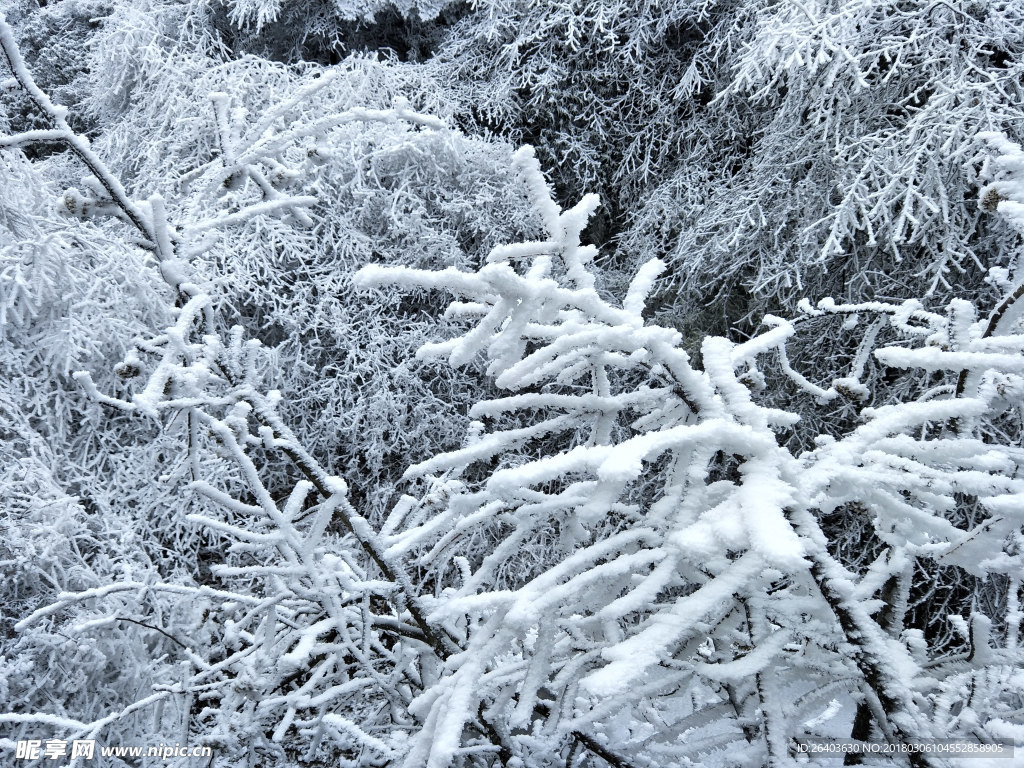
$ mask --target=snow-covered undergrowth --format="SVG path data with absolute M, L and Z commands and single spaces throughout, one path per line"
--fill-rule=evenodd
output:
M 770 315 L 743 342 L 709 335 L 696 340 L 651 320 L 651 297 L 674 280 L 660 259 L 647 260 L 615 296 L 583 235 L 600 203 L 594 194 L 565 209 L 554 198 L 533 150 L 460 133 L 439 84 L 407 67 L 353 58 L 340 67 L 294 69 L 253 57 L 227 58 L 201 30 L 187 49 L 167 43 L 173 22 L 194 23 L 195 6 L 153 8 L 105 29 L 95 44 L 123 65 L 88 76 L 122 78 L 82 102 L 105 132 L 90 142 L 32 81 L 7 22 L 0 20 L 13 106 L 0 116 L 6 184 L 0 187 L 0 413 L 4 602 L 0 641 L 0 749 L 27 738 L 211 745 L 216 766 L 707 766 L 786 765 L 796 760 L 791 739 L 819 734 L 894 741 L 1023 739 L 1020 628 L 1024 365 L 1024 279 L 1015 257 L 988 268 L 989 301 L 968 294 L 937 305 L 925 297 L 851 302 L 808 296 L 788 318 Z M 991 131 L 970 141 L 984 158 L 982 206 L 1018 227 L 1023 172 L 1019 145 Z M 825 329 L 848 342 L 844 356 L 823 366 L 794 365 L 789 350 L 810 347 Z M 234 14 L 264 23 L 277 6 L 232 4 Z M 406 100 L 421 87 L 439 118 Z M 806 414 L 820 414 L 831 431 L 808 433 Z M 942 765 L 944 758 L 911 753 L 912 765 Z M 139 48 L 153 48 L 145 67 L 129 66 Z

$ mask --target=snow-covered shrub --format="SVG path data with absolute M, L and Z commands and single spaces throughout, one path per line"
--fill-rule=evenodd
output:
M 328 71 L 313 66 L 298 70 L 251 56 L 233 60 L 192 16 L 200 11 L 190 6 L 161 6 L 155 11 L 137 9 L 109 19 L 93 43 L 92 109 L 107 125 L 96 146 L 130 189 L 164 195 L 171 221 L 192 222 L 192 231 L 204 237 L 190 258 L 195 269 L 213 283 L 225 329 L 238 322 L 269 348 L 264 366 L 284 395 L 283 414 L 307 447 L 332 470 L 346 477 L 369 504 L 384 504 L 392 484 L 408 464 L 458 444 L 469 398 L 457 375 L 443 366 L 412 361 L 414 350 L 431 338 L 444 303 L 431 295 L 415 299 L 385 296 L 374 302 L 352 292 L 349 275 L 368 260 L 428 267 L 477 263 L 496 242 L 521 238 L 537 226 L 511 183 L 502 148 L 414 121 L 376 119 L 373 110 L 411 112 L 413 102 L 443 114 L 443 97 L 428 77 L 401 66 L 356 57 Z M 220 220 L 248 204 L 265 204 L 269 214 L 278 198 L 289 196 L 316 198 L 308 214 Z M 134 138 L 141 133 L 163 148 L 156 154 Z M 114 94 L 131 93 L 127 104 L 108 103 Z M 401 303 L 400 317 L 380 309 Z M 426 426 L 437 423 L 451 425 L 447 433 Z
M 1018 246 L 1018 238 L 978 210 L 977 133 L 1002 129 L 1019 138 L 1024 20 L 1019 5 L 983 2 L 958 7 L 926 3 L 744 3 L 738 12 L 744 20 L 728 31 L 718 71 L 728 71 L 709 104 L 687 128 L 694 141 L 648 202 L 636 207 L 621 249 L 641 261 L 654 252 L 670 263 L 676 293 L 658 297 L 689 328 L 709 327 L 716 320 L 723 331 L 743 317 L 756 323 L 764 312 L 792 311 L 794 301 L 805 295 L 832 295 L 838 301 L 895 300 L 934 295 L 939 301 L 981 291 L 988 266 L 1005 265 Z M 845 342 L 829 339 L 836 352 Z
M 801 322 L 768 317 L 769 330 L 738 344 L 709 336 L 702 345 L 703 371 L 691 365 L 676 331 L 643 322 L 644 303 L 665 265 L 655 259 L 639 270 L 620 306 L 599 296 L 589 264 L 597 252 L 579 241 L 596 198 L 563 212 L 552 200 L 531 152 L 520 150 L 516 160 L 545 224 L 547 240 L 497 247 L 475 273 L 367 267 L 360 274 L 361 284 L 442 288 L 461 297 L 448 311 L 473 321 L 464 336 L 423 349 L 462 365 L 484 354 L 488 373 L 507 396 L 474 405 L 475 428 L 466 447 L 411 468 L 410 475 L 436 477 L 428 497 L 403 499 L 385 526 L 387 551 L 430 569 L 455 563 L 427 618 L 466 643 L 437 684 L 411 703 L 425 722 L 404 765 L 445 766 L 480 747 L 465 739 L 464 725 L 479 716 L 489 720 L 524 765 L 555 765 L 582 745 L 643 765 L 776 764 L 786 760 L 797 723 L 829 721 L 844 709 L 848 728 L 857 702 L 877 732 L 896 741 L 955 735 L 985 740 L 1019 733 L 1005 720 L 1018 706 L 1020 541 L 1021 446 L 983 440 L 985 426 L 1009 414 L 1018 421 L 1024 340 L 1016 319 L 993 334 L 968 301 L 954 300 L 945 313 L 927 312 L 919 302 L 804 305 L 807 317 L 867 315 L 898 333 L 903 343 L 877 350 L 869 329 L 865 350 L 890 367 L 945 372 L 962 383 L 914 401 L 860 410 L 861 426 L 818 438 L 816 449 L 796 456 L 779 443 L 778 432 L 795 423 L 796 415 L 757 403 L 766 374 L 785 375 L 819 402 L 861 393 L 858 373 L 815 385 L 791 369 L 785 344 L 800 333 Z M 920 560 L 995 579 L 1009 591 L 1002 615 L 960 617 L 966 651 L 954 656 L 907 623 L 908 599 L 921 577 Z M 838 511 L 863 518 L 879 553 L 865 568 L 833 552 L 817 518 Z M 983 701 L 972 693 L 979 678 L 988 686 Z M 976 516 L 964 525 L 965 504 Z
M 35 0 L 10 0 L 0 5 L 17 34 L 20 49 L 40 86 L 57 101 L 72 110 L 69 118 L 76 129 L 82 131 L 96 128 L 80 105 L 89 90 L 85 82 L 89 67 L 89 58 L 86 52 L 91 38 L 99 26 L 100 20 L 110 12 L 109 5 L 102 0 L 76 0 L 68 2 L 38 4 Z M 8 107 L 16 107 L 18 131 L 33 127 L 46 127 L 46 117 L 36 109 L 29 99 L 9 93 Z M 39 145 L 25 149 L 30 153 L 45 151 L 46 147 Z
M 125 357 L 132 337 L 163 318 L 159 295 L 138 251 L 124 240 L 122 224 L 79 220 L 69 215 L 58 187 L 49 182 L 40 165 L 63 167 L 58 157 L 33 165 L 17 150 L 3 149 L 0 159 L 4 182 L 0 187 L 0 504 L 0 566 L 4 575 L 0 589 L 0 695 L 10 728 L 4 737 L 33 738 L 43 720 L 68 714 L 99 721 L 129 704 L 137 691 L 161 682 L 160 639 L 144 628 L 118 621 L 152 623 L 149 617 L 167 608 L 144 600 L 110 614 L 109 621 L 122 631 L 75 634 L 66 627 L 94 618 L 87 610 L 58 625 L 40 624 L 18 632 L 15 622 L 54 601 L 59 594 L 103 587 L 117 573 L 143 580 L 161 567 L 170 572 L 194 566 L 194 535 L 179 528 L 184 521 L 168 501 L 174 492 L 151 481 L 165 470 L 161 452 L 169 447 L 164 437 L 127 419 L 101 413 L 74 382 L 71 374 L 80 367 L 98 368 L 97 382 L 109 387 L 119 380 L 108 361 Z M 122 724 L 125 735 L 142 734 L 146 729 L 130 719 Z
M 2 625 L 3 748 L 30 734 L 213 745 L 216 765 L 489 766 L 782 764 L 793 761 L 791 737 L 819 733 L 909 741 L 943 735 L 981 741 L 1020 735 L 1021 418 L 1024 348 L 1017 262 L 995 248 L 985 296 L 969 285 L 963 298 L 902 297 L 828 297 L 727 337 L 682 333 L 649 317 L 679 280 L 663 260 L 646 260 L 617 299 L 601 288 L 596 247 L 581 244 L 598 198 L 561 209 L 528 148 L 506 169 L 506 145 L 464 137 L 450 126 L 461 116 L 438 72 L 354 57 L 338 68 L 293 67 L 231 52 L 199 4 L 150 4 L 109 17 L 93 40 L 85 103 L 104 132 L 90 145 L 31 82 L 4 22 L 1 40 L 19 87 L 48 122 L 43 131 L 0 138 L 12 183 L 0 190 L 3 369 L 1 482 L 13 504 L 4 508 L 5 603 L 18 612 Z M 1014 216 L 1020 153 L 1009 137 L 987 136 L 997 154 L 980 170 L 986 208 Z M 792 352 L 829 338 L 843 351 L 831 363 L 800 366 Z M 71 150 L 29 161 L 17 148 L 42 140 Z M 456 295 L 443 326 L 438 291 Z M 751 4 L 729 10 L 751 20 L 765 10 Z M 53 695 L 56 669 L 76 686 Z M 392 504 L 402 467 L 411 462 L 402 497 Z M 469 371 L 446 372 L 438 356 Z
M 461 108 L 460 121 L 476 130 L 493 131 L 514 141 L 534 144 L 545 167 L 550 167 L 559 196 L 573 200 L 588 189 L 600 193 L 607 209 L 597 213 L 599 227 L 613 234 L 621 230 L 625 216 L 643 200 L 647 189 L 674 169 L 693 143 L 705 138 L 693 134 L 702 125 L 695 119 L 715 93 L 717 82 L 728 73 L 716 69 L 725 47 L 733 46 L 743 5 L 726 2 L 652 2 L 624 3 L 610 0 L 537 3 L 524 0 L 487 0 L 473 4 L 473 11 L 452 28 L 434 58 L 424 64 L 444 82 Z
M 342 491 L 345 482 L 322 469 L 320 462 L 352 477 L 368 517 L 387 505 L 388 485 L 410 461 L 459 444 L 458 393 L 446 371 L 408 364 L 438 304 L 386 296 L 377 304 L 350 289 L 353 265 L 374 258 L 425 267 L 455 264 L 471 269 L 498 238 L 515 238 L 536 224 L 497 147 L 469 140 L 401 103 L 388 110 L 350 104 L 387 73 L 371 64 L 304 76 L 273 64 L 225 62 L 206 79 L 184 84 L 168 67 L 154 66 L 135 79 L 133 100 L 148 92 L 166 111 L 202 94 L 204 115 L 176 124 L 161 109 L 129 108 L 94 147 L 67 127 L 63 112 L 32 84 L 7 33 L 3 39 L 18 83 L 51 121 L 47 134 L 19 134 L 4 141 L 13 147 L 42 138 L 67 144 L 92 174 L 58 198 L 70 228 L 121 231 L 100 262 L 78 279 L 80 289 L 95 292 L 105 271 L 113 285 L 135 284 L 150 310 L 123 328 L 107 328 L 112 318 L 77 330 L 76 339 L 92 343 L 105 331 L 117 348 L 93 358 L 71 357 L 58 387 L 61 396 L 93 395 L 90 413 L 105 420 L 81 425 L 83 434 L 101 443 L 99 477 L 67 475 L 85 486 L 121 547 L 143 562 L 101 567 L 94 580 L 64 581 L 19 607 L 39 609 L 16 625 L 22 639 L 53 633 L 100 638 L 150 678 L 86 682 L 88 691 L 105 690 L 104 712 L 66 700 L 53 717 L 44 703 L 20 693 L 3 721 L 23 729 L 47 725 L 59 735 L 171 739 L 196 730 L 228 760 L 266 750 L 277 760 L 344 754 L 391 720 L 378 704 L 392 700 L 423 648 L 445 648 L 422 619 L 410 624 L 404 612 L 416 612 L 411 582 L 382 560 Z M 148 118 L 154 140 L 166 131 L 168 152 L 155 158 L 127 140 Z M 50 663 L 21 644 L 18 669 L 43 686 Z M 98 153 L 110 156 L 135 188 L 150 186 L 168 196 L 134 201 Z M 260 508 L 292 544 L 243 533 L 265 524 L 249 519 Z M 324 719 L 325 703 L 356 691 L 364 703 Z M 11 291 L 55 288 L 41 278 L 14 273 Z M 244 439 L 247 407 L 266 418 L 254 444 Z M 62 180 L 74 178 L 74 168 L 55 155 L 40 166 Z M 51 297 L 41 303 L 57 324 L 69 322 L 69 309 Z M 280 570 L 281 547 L 294 545 L 301 567 Z M 262 654 L 253 662 L 251 622 L 262 622 Z M 52 435 L 47 446 L 57 456 L 69 450 L 65 435 Z M 328 499 L 320 505 L 305 505 L 310 480 Z M 297 438 L 278 416 L 278 402 L 304 432 Z M 151 641 L 154 656 L 143 662 L 132 639 Z M 36 354 L 41 347 L 15 337 L 14 353 Z M 398 303 L 404 318 L 383 321 L 381 307 Z M 140 544 L 118 525 L 141 527 L 151 540 Z M 431 417 L 448 423 L 447 434 L 424 430 Z M 35 310 L 11 302 L 13 323 Z M 244 343 L 246 325 L 269 344 Z M 301 730 L 301 746 L 283 738 L 292 725 Z M 334 651 L 323 657 L 317 639 L 325 632 Z M 390 649 L 408 633 L 412 650 Z M 281 692 L 257 712 L 252 701 Z M 146 552 L 166 550 L 168 558 L 145 560 Z M 325 663 L 307 669 L 310 654 Z M 94 299 L 89 311 L 111 308 Z M 16 152 L 12 162 L 31 168 Z
M 464 4 L 451 0 L 359 0 L 355 3 L 336 0 L 224 0 L 212 6 L 211 22 L 236 53 L 246 52 L 277 60 L 296 61 L 336 62 L 352 52 L 369 51 L 404 60 L 418 61 L 429 57 L 442 38 L 446 28 L 466 11 Z
M 979 132 L 1004 130 L 1012 141 L 1020 141 L 1024 18 L 1017 4 L 980 2 L 956 7 L 926 3 L 614 3 L 495 1 L 482 2 L 454 28 L 435 58 L 425 64 L 463 106 L 459 120 L 535 146 L 563 201 L 597 190 L 605 203 L 589 230 L 600 239 L 615 236 L 601 264 L 632 272 L 654 255 L 668 263 L 664 279 L 649 304 L 660 322 L 682 329 L 688 349 L 695 354 L 708 331 L 739 340 L 755 332 L 763 314 L 793 314 L 802 296 L 829 296 L 848 303 L 929 297 L 941 304 L 956 296 L 999 301 L 985 280 L 990 266 L 1005 267 L 1021 243 L 1016 233 L 979 209 Z M 793 364 L 812 377 L 826 378 L 832 359 L 852 359 L 859 332 L 820 323 L 813 347 L 792 340 Z M 805 409 L 785 389 L 771 393 L 779 407 L 798 410 L 805 420 L 789 439 L 806 449 L 815 435 L 850 415 L 841 411 Z M 869 360 L 864 373 L 869 385 L 889 374 Z M 615 284 L 614 270 L 600 276 Z

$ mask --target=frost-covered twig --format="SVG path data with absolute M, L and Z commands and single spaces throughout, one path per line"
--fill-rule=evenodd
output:
M 118 179 L 108 171 L 105 165 L 92 150 L 87 139 L 72 130 L 66 120 L 67 109 L 62 106 L 54 105 L 48 96 L 37 85 L 26 67 L 14 38 L 14 34 L 4 15 L 0 12 L 0 44 L 9 67 L 17 82 L 41 112 L 52 121 L 54 128 L 42 134 L 36 132 L 3 138 L 2 143 L 9 146 L 34 141 L 60 141 L 66 144 L 87 167 L 103 187 L 111 199 L 152 247 L 156 247 L 156 237 L 152 222 L 143 210 L 130 198 Z

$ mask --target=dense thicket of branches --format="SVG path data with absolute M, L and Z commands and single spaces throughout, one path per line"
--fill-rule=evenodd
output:
M 775 2 L 299 2 L 295 0 L 3 0 L 0 8 L 0 560 L 0 750 L 27 739 L 212 746 L 214 766 L 592 767 L 777 766 L 820 759 L 796 753 L 798 738 L 1024 740 L 1024 663 L 1020 643 L 1024 488 L 1021 404 L 1024 400 L 1024 7 L 999 1 Z M 911 765 L 947 765 L 947 756 L 903 754 Z

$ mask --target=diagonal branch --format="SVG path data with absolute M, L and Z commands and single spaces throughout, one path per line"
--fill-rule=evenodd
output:
M 26 66 L 15 41 L 13 32 L 4 15 L 0 12 L 0 47 L 15 79 L 38 109 L 52 121 L 55 129 L 46 131 L 33 131 L 0 139 L 0 145 L 11 146 L 36 141 L 62 141 L 86 165 L 105 190 L 111 199 L 143 237 L 151 250 L 158 247 L 156 233 L 147 216 L 129 196 L 120 182 L 91 149 L 88 139 L 74 132 L 66 120 L 67 108 L 53 104 L 49 97 L 35 82 Z

